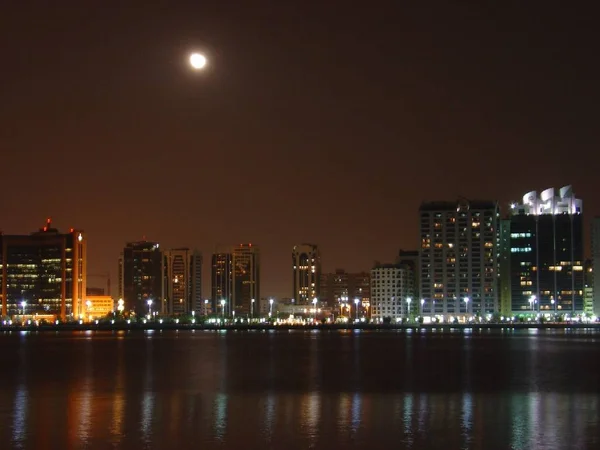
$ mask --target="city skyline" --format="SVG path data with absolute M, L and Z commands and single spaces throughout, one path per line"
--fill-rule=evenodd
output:
M 599 96 L 594 15 L 580 8 L 515 4 L 495 8 L 479 5 L 382 3 L 380 8 L 365 8 L 338 1 L 297 7 L 287 2 L 260 1 L 230 9 L 220 1 L 184 2 L 168 11 L 156 5 L 108 7 L 69 1 L 28 6 L 14 1 L 3 9 L 4 26 L 0 28 L 5 70 L 1 71 L 0 140 L 3 149 L 4 183 L 13 193 L 0 198 L 4 215 L 0 229 L 9 234 L 38 228 L 40 217 L 53 216 L 60 230 L 79 226 L 96 239 L 90 240 L 90 272 L 114 271 L 114 260 L 123 243 L 147 237 L 169 248 L 189 246 L 208 254 L 216 243 L 256 242 L 261 247 L 264 277 L 263 292 L 287 293 L 289 248 L 299 242 L 316 242 L 320 247 L 326 272 L 343 265 L 348 271 L 368 270 L 373 260 L 393 260 L 397 248 L 413 248 L 419 221 L 409 218 L 422 200 L 464 197 L 496 199 L 503 206 L 536 187 L 572 184 L 586 203 L 587 218 L 600 214 L 596 170 L 600 165 L 594 110 Z M 204 52 L 211 63 L 201 72 L 190 70 L 189 53 Z
M 142 236 L 140 240 L 126 242 L 135 242 L 158 243 L 164 249 L 174 250 L 184 248 L 190 248 L 199 253 L 202 258 L 207 258 L 202 266 L 202 297 L 211 300 L 213 296 L 212 269 L 211 258 L 216 254 L 220 254 L 225 247 L 231 249 L 243 244 L 225 246 L 221 244 L 213 245 L 208 249 L 202 249 L 197 246 L 184 244 L 171 246 L 164 245 L 162 241 Z M 286 267 L 288 274 L 282 279 L 274 280 L 274 275 L 267 273 L 267 278 L 264 278 L 264 267 L 273 265 L 266 261 L 263 255 L 261 259 L 261 286 L 269 286 L 265 288 L 261 287 L 262 292 L 261 296 L 265 298 L 264 292 L 268 297 L 281 298 L 290 298 L 293 287 L 294 277 L 290 274 L 289 253 L 296 245 L 292 245 L 287 252 L 288 263 Z M 95 270 L 95 256 L 88 251 L 89 256 L 88 261 L 88 275 L 91 279 L 88 283 L 88 287 L 104 289 L 107 280 L 104 274 L 110 274 L 111 296 L 122 297 L 120 293 L 119 255 L 123 250 L 123 241 L 112 268 Z M 356 266 L 337 261 L 333 261 L 325 255 L 322 259 L 322 274 L 333 274 L 337 269 L 342 269 L 348 272 L 368 272 L 381 261 L 393 261 L 397 259 L 398 250 L 402 250 L 402 246 L 389 245 L 386 250 L 387 257 L 377 256 L 370 261 L 363 261 L 363 265 L 359 262 Z M 600 216 L 591 217 L 587 212 L 587 200 L 586 202 L 586 212 L 583 216 L 583 228 L 584 240 L 583 253 L 586 260 L 593 258 L 592 249 L 592 228 Z M 512 211 L 511 207 L 517 205 L 519 201 L 509 201 L 504 208 L 500 205 L 501 219 L 509 217 Z M 421 248 L 417 233 L 413 243 L 404 247 L 412 251 L 417 251 Z M 0 229 L 0 233 L 4 235 L 28 235 L 29 231 L 19 231 L 11 233 L 7 233 Z M 277 248 L 277 260 L 281 259 L 281 254 L 286 253 L 285 249 Z M 323 244 L 316 244 L 321 254 Z M 74 228 L 57 226 L 58 230 Z M 54 226 L 57 224 L 54 218 L 49 218 Z M 88 239 L 88 247 L 94 239 Z M 76 229 L 85 230 L 84 226 Z M 430 202 L 424 201 L 421 206 Z M 578 197 L 582 197 L 577 189 Z M 259 245 L 263 254 L 263 246 Z M 419 216 L 417 211 L 415 217 Z

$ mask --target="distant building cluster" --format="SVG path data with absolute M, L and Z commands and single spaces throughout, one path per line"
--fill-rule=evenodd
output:
M 562 188 L 526 193 L 521 202 L 512 204 L 504 216 L 497 201 L 459 199 L 455 201 L 435 201 L 422 203 L 418 212 L 420 248 L 413 250 L 400 250 L 395 261 L 386 263 L 376 262 L 370 271 L 349 273 L 342 269 L 324 274 L 320 249 L 314 243 L 302 243 L 291 248 L 291 297 L 278 299 L 262 296 L 260 249 L 251 243 L 216 248 L 211 257 L 210 298 L 203 298 L 202 272 L 203 258 L 199 251 L 189 248 L 162 249 L 158 242 L 141 241 L 126 243 L 120 256 L 118 267 L 118 309 L 140 315 L 216 315 L 224 317 L 254 317 L 277 314 L 310 316 L 315 320 L 367 320 L 395 322 L 411 319 L 463 322 L 483 317 L 527 315 L 600 316 L 600 275 L 600 217 L 591 222 L 591 260 L 585 260 L 583 202 L 574 195 L 571 185 Z M 43 228 L 28 235 L 0 235 L 1 316 L 33 316 L 65 320 L 98 317 L 114 312 L 117 303 L 111 297 L 109 275 L 107 289 L 88 286 L 88 280 L 99 274 L 87 274 L 87 237 L 83 231 L 73 229 L 64 234 L 55 229 L 49 218 Z

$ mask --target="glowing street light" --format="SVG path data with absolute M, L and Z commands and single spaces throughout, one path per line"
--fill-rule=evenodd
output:
M 316 315 L 317 309 L 316 307 L 317 303 L 317 299 L 316 297 L 312 299 L 313 306 L 313 310 L 314 316 L 313 320 L 316 321 Z
M 470 300 L 469 297 L 465 297 L 464 301 L 465 303 L 465 312 L 467 315 L 469 311 L 468 306 Z
M 270 318 L 272 314 L 272 310 L 274 301 L 271 297 L 269 300 L 270 307 L 269 312 L 269 316 Z
M 118 301 L 117 311 L 118 310 L 121 315 L 124 309 L 124 302 L 122 298 L 121 297 Z
M 251 318 L 253 318 L 253 313 L 255 300 L 253 297 L 251 300 Z
M 410 307 L 412 300 L 412 298 L 411 297 L 407 297 L 406 302 L 407 300 L 407 316 L 410 316 Z
M 355 305 L 355 317 L 357 321 L 358 319 L 358 307 L 360 300 L 357 298 L 356 297 L 354 301 Z
M 532 295 L 529 299 L 530 307 L 533 312 L 534 309 L 534 304 L 536 300 L 536 296 L 534 295 Z
M 147 302 L 149 312 L 149 316 L 151 316 L 152 312 L 151 309 L 152 303 L 152 299 L 148 299 Z
M 88 316 L 88 320 L 91 320 L 90 310 L 91 310 L 92 303 L 89 299 L 86 301 L 86 305 Z
M 423 315 L 424 307 L 425 299 L 421 299 L 420 301 L 421 307 L 421 316 Z
M 22 311 L 22 315 L 25 316 L 25 310 L 27 303 L 27 302 L 23 300 L 21 303 Z
M 225 316 L 224 312 L 225 314 L 225 305 L 226 303 L 225 299 L 222 299 L 220 303 L 221 303 L 222 310 L 222 314 L 223 320 Z

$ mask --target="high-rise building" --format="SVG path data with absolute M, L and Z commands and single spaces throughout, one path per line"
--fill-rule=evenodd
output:
M 461 200 L 457 202 L 437 202 L 423 203 L 420 208 L 420 237 L 421 241 L 420 260 L 420 295 L 423 302 L 421 309 L 424 315 L 437 315 L 446 317 L 472 315 L 486 315 L 498 311 L 497 268 L 497 235 L 499 209 L 496 201 L 475 201 Z
M 293 275 L 293 298 L 296 304 L 301 305 L 307 305 L 311 304 L 314 298 L 320 299 L 321 265 L 321 260 L 319 251 L 317 246 L 312 244 L 301 244 L 294 247 L 292 253 Z
M 419 250 L 406 250 L 400 249 L 395 263 L 402 266 L 408 266 L 410 269 L 410 273 L 413 277 L 412 282 L 412 287 L 413 291 L 411 297 L 420 300 L 420 295 L 419 288 L 420 284 L 419 273 Z M 418 311 L 418 300 L 410 304 L 412 312 Z
M 404 317 L 408 317 L 412 308 L 412 303 L 415 303 L 414 290 L 414 275 L 410 264 L 377 264 L 371 271 L 371 319 L 382 321 L 388 319 L 392 321 L 396 321 Z
M 371 300 L 371 291 L 370 286 L 371 276 L 370 272 L 349 273 L 342 269 L 337 269 L 332 273 L 325 273 L 320 276 L 321 281 L 320 285 L 321 293 L 319 300 L 326 303 L 329 307 L 343 315 L 354 315 L 355 301 L 358 300 L 365 316 L 370 312 Z
M 600 317 L 600 217 L 595 217 L 592 222 L 592 266 L 591 287 L 593 291 L 594 314 Z
M 171 315 L 189 314 L 193 311 L 201 312 L 202 304 L 201 287 L 202 265 L 202 257 L 199 252 L 186 248 L 180 248 L 164 251 L 163 254 L 164 261 L 163 306 L 163 312 Z
M 534 190 L 524 195 L 522 204 L 511 204 L 510 229 L 510 281 L 512 313 L 550 312 L 563 313 L 582 313 L 584 308 L 583 232 L 582 201 L 574 196 L 571 186 L 567 186 L 560 189 L 557 196 L 553 187 L 538 194 Z
M 230 311 L 233 287 L 233 278 L 232 257 L 231 248 L 228 252 L 221 249 L 212 255 L 211 280 L 211 294 L 212 312 L 215 314 L 223 310 L 222 302 L 224 302 L 226 310 Z
M 321 289 L 321 298 L 318 300 L 325 301 L 329 307 L 336 307 L 342 300 L 350 297 L 349 274 L 343 269 L 337 269 L 332 273 L 323 273 L 321 276 L 321 281 L 320 285 Z
M 231 310 L 239 314 L 249 314 L 253 311 L 258 311 L 261 306 L 255 303 L 260 302 L 260 256 L 258 247 L 250 244 L 241 244 L 233 248 L 232 255 L 232 266 L 233 272 L 232 281 L 233 289 L 232 293 Z
M 44 227 L 29 235 L 0 235 L 0 256 L 1 268 L 0 272 L 2 315 L 32 314 L 57 316 L 64 320 L 71 318 L 79 318 L 85 311 L 87 272 L 87 240 L 83 231 L 71 229 L 68 233 L 63 234 L 53 227 L 49 218 Z
M 120 285 L 119 290 L 124 301 L 125 311 L 134 311 L 139 315 L 146 315 L 150 310 L 161 311 L 163 302 L 162 294 L 163 286 L 163 266 L 162 253 L 157 242 L 140 241 L 127 243 L 122 253 L 119 261 Z
M 500 298 L 500 313 L 505 317 L 511 317 L 512 313 L 511 288 L 511 276 L 510 267 L 511 255 L 510 222 L 510 218 L 505 218 L 500 220 L 498 243 L 498 286 Z

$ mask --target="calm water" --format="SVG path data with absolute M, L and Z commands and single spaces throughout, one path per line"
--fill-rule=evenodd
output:
M 589 331 L 523 331 L 515 332 L 321 332 L 317 331 L 271 332 L 150 332 L 0 333 L 0 448 L 47 449 L 151 449 L 262 448 L 291 449 L 322 448 L 331 450 L 347 448 L 444 449 L 600 449 L 600 333 Z

